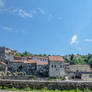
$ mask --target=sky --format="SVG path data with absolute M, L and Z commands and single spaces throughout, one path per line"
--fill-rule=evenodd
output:
M 19 52 L 28 51 L 34 54 L 45 54 L 43 53 L 54 55 L 58 55 L 75 54 L 79 53 L 80 54 L 85 54 L 92 53 L 92 0 L 0 0 L 0 46 L 5 46 L 9 48 L 18 50 Z

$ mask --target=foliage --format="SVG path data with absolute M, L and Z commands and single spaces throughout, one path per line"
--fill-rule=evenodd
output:
M 64 56 L 65 62 L 72 64 L 70 65 L 77 65 L 77 64 L 81 65 L 88 64 L 92 67 L 92 54 L 85 55 L 81 55 L 77 54 L 78 55 L 70 54 L 72 55 L 67 55 L 65 58 Z
M 13 87 L 11 88 L 0 86 L 0 89 L 3 90 L 3 89 L 6 90 L 11 91 L 9 90 L 14 91 L 18 91 L 22 92 L 20 91 L 31 92 L 92 92 L 91 90 L 85 88 L 84 90 L 75 89 L 71 90 L 59 90 L 57 89 L 53 90 L 49 90 L 46 88 L 36 90 L 38 89 L 30 89 L 30 87 L 28 87 L 24 89 L 18 89 Z
M 5 67 L 4 66 L 0 64 L 0 71 L 5 70 Z

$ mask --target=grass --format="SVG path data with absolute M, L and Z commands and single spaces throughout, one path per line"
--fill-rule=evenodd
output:
M 33 90 L 28 87 L 24 89 L 19 89 L 12 87 L 14 88 L 2 87 L 0 85 L 0 90 L 6 90 L 11 91 L 9 90 L 14 91 L 18 91 L 22 92 L 20 91 L 31 92 L 92 92 L 91 90 L 87 89 L 81 90 L 77 89 L 73 90 L 62 90 L 62 91 L 57 89 L 55 90 L 49 90 L 45 88 L 44 89 L 36 90 L 38 89 L 33 89 Z

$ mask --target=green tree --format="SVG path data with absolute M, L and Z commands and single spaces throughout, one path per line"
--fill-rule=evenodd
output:
M 88 63 L 92 68 L 92 59 L 91 57 L 88 61 Z

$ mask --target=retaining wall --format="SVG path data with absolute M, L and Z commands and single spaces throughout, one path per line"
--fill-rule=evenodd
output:
M 40 89 L 44 88 L 53 89 L 58 89 L 62 90 L 65 89 L 63 90 L 67 89 L 65 90 L 76 89 L 77 88 L 82 89 L 87 88 L 92 90 L 92 82 L 80 81 L 81 82 L 77 81 L 70 81 L 72 82 L 68 81 L 56 82 L 52 82 L 48 81 L 50 82 L 46 81 L 37 81 L 23 80 L 0 80 L 0 86 L 12 88 L 13 87 L 22 89 L 21 88 L 31 87 L 29 88 L 36 89 Z

